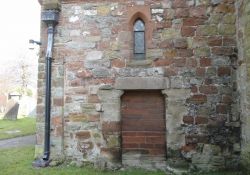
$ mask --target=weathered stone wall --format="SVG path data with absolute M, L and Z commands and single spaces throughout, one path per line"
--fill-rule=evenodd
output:
M 249 60 L 250 56 L 249 52 L 250 48 L 250 41 L 249 43 L 250 37 L 250 25 L 249 27 L 250 17 L 249 13 L 250 11 L 250 3 L 249 1 L 239 0 L 237 3 L 238 18 L 237 19 L 237 35 L 238 49 L 239 53 L 238 56 L 238 61 L 237 80 L 238 86 L 237 86 L 239 93 L 239 111 L 241 111 L 241 120 L 242 126 L 241 130 L 242 156 L 242 161 L 243 165 L 247 167 L 249 170 L 250 160 L 250 127 L 249 108 L 250 110 L 249 101 L 249 93 L 250 95 L 249 88 Z
M 87 1 L 73 0 L 64 0 L 61 5 L 60 20 L 56 30 L 52 80 L 53 78 L 52 99 L 52 154 L 59 157 L 65 155 L 67 159 L 80 163 L 87 161 L 92 162 L 100 166 L 116 167 L 121 165 L 120 98 L 124 90 L 139 89 L 155 89 L 162 90 L 166 100 L 167 165 L 171 167 L 188 167 L 191 161 L 193 168 L 199 168 L 210 170 L 237 167 L 237 162 L 240 151 L 240 127 L 239 114 L 237 110 L 236 75 L 235 71 L 237 55 L 236 42 L 236 12 L 234 0 L 142 0 L 131 1 L 117 0 L 107 1 L 91 0 Z M 146 60 L 133 60 L 133 40 L 132 27 L 134 20 L 139 17 L 144 20 L 146 28 Z M 45 45 L 41 49 L 41 56 L 39 68 L 38 128 L 38 140 L 37 151 L 42 142 L 43 135 L 42 128 L 43 124 L 44 90 L 44 58 Z M 46 26 L 42 25 L 42 42 L 46 44 Z

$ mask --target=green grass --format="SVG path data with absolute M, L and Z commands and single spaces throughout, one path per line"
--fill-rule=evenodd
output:
M 21 136 L 30 135 L 35 133 L 35 118 L 26 117 L 26 118 L 19 119 L 15 121 L 4 120 L 0 120 L 0 140 L 3 139 L 13 138 Z M 14 131 L 16 130 L 21 132 L 11 133 L 6 133 L 9 131 Z
M 136 170 L 118 171 L 114 172 L 110 171 L 103 171 L 89 167 L 81 168 L 70 166 L 63 166 L 48 168 L 37 169 L 32 167 L 31 165 L 33 160 L 34 148 L 35 147 L 23 147 L 25 148 L 5 149 L 0 149 L 0 174 L 5 175 L 60 175 L 165 175 L 165 173 L 161 172 L 149 172 L 141 170 Z
M 85 167 L 81 168 L 72 166 L 67 166 L 63 165 L 56 167 L 44 168 L 40 169 L 34 168 L 31 166 L 33 159 L 34 149 L 35 148 L 30 146 L 28 147 L 9 149 L 0 149 L 0 174 L 3 175 L 21 175 L 19 174 L 28 175 L 83 175 L 165 175 L 165 173 L 161 172 L 151 172 L 137 169 L 133 169 L 124 171 L 102 171 L 89 166 L 90 167 Z M 207 173 L 209 174 L 202 173 L 202 175 L 240 175 L 240 173 L 236 173 L 230 172 L 232 173 Z M 193 172 L 192 175 L 196 175 Z

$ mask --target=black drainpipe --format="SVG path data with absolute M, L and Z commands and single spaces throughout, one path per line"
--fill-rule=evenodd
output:
M 55 10 L 46 10 L 42 12 L 41 20 L 47 24 L 48 28 L 48 38 L 47 42 L 46 61 L 46 86 L 45 107 L 45 121 L 44 150 L 44 154 L 42 158 L 33 162 L 33 166 L 38 167 L 45 167 L 49 166 L 50 160 L 50 121 L 51 101 L 51 70 L 52 58 L 52 54 L 54 39 L 54 31 L 55 27 L 58 23 L 59 15 L 59 11 Z

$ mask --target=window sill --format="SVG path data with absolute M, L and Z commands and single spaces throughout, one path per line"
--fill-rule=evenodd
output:
M 130 60 L 127 64 L 128 67 L 137 67 L 146 66 L 150 66 L 152 64 L 152 60 Z

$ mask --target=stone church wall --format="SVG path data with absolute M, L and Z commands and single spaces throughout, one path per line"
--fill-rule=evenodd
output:
M 250 14 L 249 16 L 250 8 L 250 3 L 249 1 L 245 1 L 239 0 L 236 5 L 237 9 L 237 21 L 236 25 L 238 30 L 237 31 L 238 54 L 238 61 L 237 78 L 239 97 L 238 109 L 241 111 L 241 133 L 242 157 L 241 161 L 244 166 L 249 170 L 250 158 L 250 131 L 249 126 L 250 128 L 249 107 L 249 61 L 250 53 L 249 55 L 250 45 L 249 41 L 250 37 L 250 32 L 249 34 L 250 28 L 249 24 Z
M 103 1 L 99 0 L 62 0 L 59 24 L 57 25 L 56 30 L 52 79 L 52 122 L 51 138 L 52 160 L 70 160 L 78 163 L 91 162 L 97 165 L 113 168 L 121 166 L 121 134 L 120 98 L 125 90 L 150 90 L 154 89 L 161 90 L 164 96 L 166 105 L 166 144 L 167 156 L 166 167 L 182 168 L 187 167 L 209 170 L 229 168 L 238 168 L 240 149 L 240 114 L 237 108 L 239 105 L 236 78 L 236 70 L 238 65 L 237 58 L 236 25 L 236 8 L 234 0 L 120 0 Z M 36 155 L 40 156 L 43 146 L 45 66 L 44 62 L 45 44 L 41 48 L 39 61 L 38 100 L 37 138 Z M 145 22 L 146 30 L 146 56 L 144 60 L 133 60 L 133 22 L 139 17 Z M 46 27 L 43 23 L 41 35 L 42 43 L 46 43 Z M 46 1 L 44 1 L 43 7 L 46 8 Z

